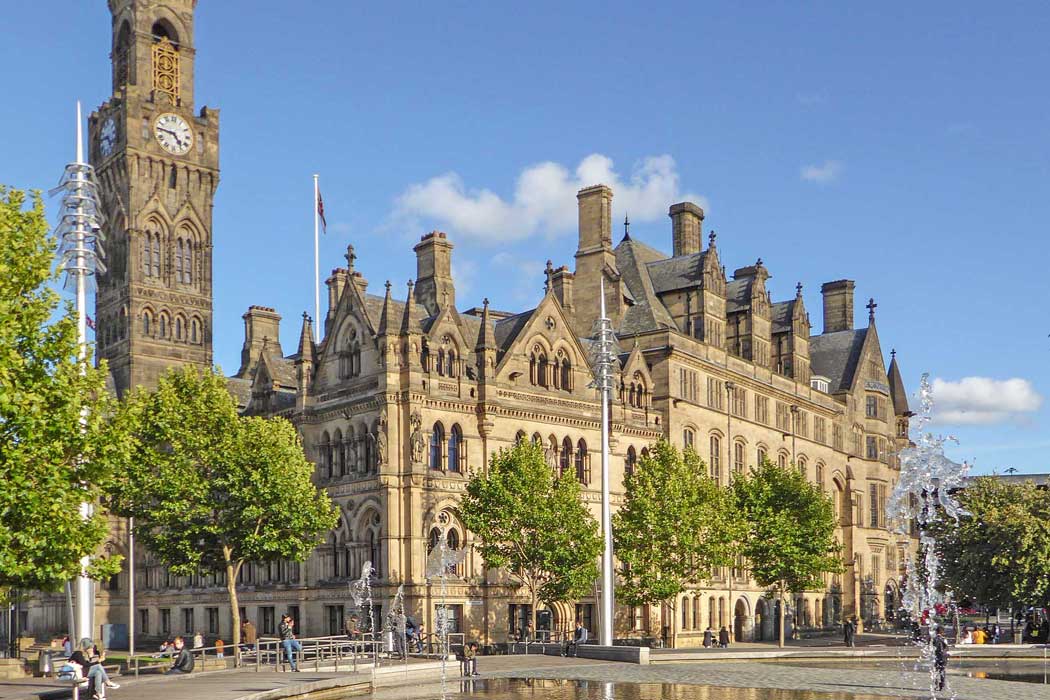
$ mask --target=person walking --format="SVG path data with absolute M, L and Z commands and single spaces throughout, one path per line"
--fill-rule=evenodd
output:
M 714 633 L 712 629 L 709 625 L 705 630 L 703 634 L 703 646 L 706 648 L 711 648 L 714 644 Z
M 719 632 L 718 638 L 719 644 L 719 648 L 728 648 L 730 639 L 728 631 L 726 627 L 722 626 Z
M 856 634 L 855 618 L 849 618 L 844 625 L 844 639 L 846 647 L 855 647 L 855 632 Z
M 279 626 L 279 634 L 284 652 L 292 672 L 300 672 L 297 661 L 296 654 L 302 650 L 302 645 L 300 641 L 296 639 L 294 630 L 295 620 L 289 615 L 285 613 Z
M 242 653 L 249 652 L 257 652 L 257 632 L 254 624 L 249 620 L 245 620 L 241 625 L 241 649 Z
M 224 659 L 224 643 L 222 639 L 218 639 L 215 643 L 216 657 L 219 659 Z
M 177 653 L 175 660 L 171 668 L 164 675 L 170 675 L 189 674 L 194 670 L 195 660 L 193 655 L 190 649 L 186 647 L 184 638 L 176 635 L 173 645 Z
M 949 657 L 949 652 L 948 641 L 944 636 L 943 627 L 938 627 L 933 641 L 936 676 L 936 690 L 941 691 L 945 690 L 946 680 L 946 669 Z
M 582 621 L 577 620 L 572 640 L 566 644 L 561 656 L 566 657 L 571 650 L 573 656 L 578 656 L 578 646 L 586 642 L 588 638 L 588 630 L 583 626 Z

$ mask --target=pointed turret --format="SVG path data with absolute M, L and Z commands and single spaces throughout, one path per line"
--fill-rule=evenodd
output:
M 415 311 L 416 305 L 414 301 L 414 283 L 410 279 L 407 284 L 407 297 L 402 319 L 400 331 L 402 335 L 415 334 L 420 328 L 418 317 Z
M 298 410 L 302 410 L 307 403 L 314 373 L 315 355 L 315 346 L 312 325 L 312 320 L 305 310 L 302 315 L 302 323 L 297 356 L 295 362 L 297 386 L 296 405 Z
M 385 283 L 385 295 L 377 332 L 378 335 L 383 336 L 394 332 L 393 305 L 391 294 L 391 283 L 388 279 Z
M 900 416 L 910 416 L 911 414 L 907 398 L 907 394 L 896 357 L 896 352 L 894 348 L 891 352 L 891 362 L 887 373 L 889 382 L 890 393 L 895 415 Z
M 489 307 L 489 301 L 487 297 L 483 301 L 483 307 L 480 328 L 475 349 L 478 353 L 485 350 L 495 350 L 496 346 L 493 327 L 490 322 Z

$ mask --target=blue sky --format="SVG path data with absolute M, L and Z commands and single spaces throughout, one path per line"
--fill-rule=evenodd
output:
M 942 429 L 962 441 L 952 456 L 976 460 L 977 470 L 1049 471 L 1050 315 L 1047 311 L 1050 203 L 1050 94 L 1045 88 L 1050 61 L 1050 7 L 1043 3 L 819 3 L 631 4 L 609 3 L 373 3 L 206 0 L 197 7 L 197 104 L 221 107 L 222 177 L 215 210 L 215 356 L 228 372 L 236 369 L 242 337 L 241 313 L 252 303 L 275 306 L 285 317 L 281 340 L 287 353 L 295 348 L 300 312 L 312 309 L 312 173 L 319 172 L 330 226 L 322 244 L 322 271 L 338 265 L 349 241 L 375 294 L 389 278 L 399 293 L 415 271 L 411 244 L 432 227 L 447 231 L 453 242 L 461 308 L 489 297 L 496 308 L 527 309 L 540 297 L 545 259 L 571 266 L 575 248 L 574 189 L 596 177 L 616 183 L 615 213 L 631 215 L 633 235 L 665 251 L 671 247 L 667 205 L 689 196 L 701 201 L 729 271 L 762 257 L 772 273 L 774 298 L 787 298 L 801 280 L 815 329 L 821 328 L 819 283 L 845 277 L 857 280 L 857 323 L 866 323 L 863 305 L 873 295 L 884 351 L 896 348 L 910 389 L 924 370 L 941 379 Z M 9 69 L 4 100 L 0 100 L 0 182 L 23 188 L 51 187 L 72 154 L 73 100 L 93 109 L 109 96 L 109 15 L 103 0 L 67 0 L 45 3 L 10 3 L 0 35 L 0 63 Z

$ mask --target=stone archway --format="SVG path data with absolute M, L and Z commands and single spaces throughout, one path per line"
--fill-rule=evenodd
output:
M 749 642 L 753 640 L 754 634 L 754 622 L 750 614 L 750 610 L 749 601 L 744 597 L 740 597 L 734 605 L 733 624 L 734 641 L 739 642 Z
M 754 626 L 753 641 L 773 641 L 775 632 L 773 614 L 773 608 L 769 601 L 764 598 L 760 598 L 756 606 L 755 622 Z

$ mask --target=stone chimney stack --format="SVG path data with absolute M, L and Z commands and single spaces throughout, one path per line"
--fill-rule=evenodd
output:
M 821 288 L 823 299 L 823 333 L 829 333 L 853 329 L 854 317 L 854 295 L 855 281 L 846 279 L 824 283 Z
M 445 232 L 433 231 L 421 237 L 421 241 L 414 248 L 417 258 L 417 276 L 415 290 L 415 301 L 426 308 L 428 315 L 434 315 L 447 306 L 455 309 L 455 291 L 451 274 L 451 252 L 454 246 L 448 241 Z
M 578 217 L 579 242 L 577 255 L 599 249 L 611 249 L 612 240 L 611 235 L 611 202 L 613 195 L 612 189 L 605 185 L 599 184 L 582 189 L 577 193 L 578 205 Z
M 702 236 L 704 212 L 698 205 L 690 202 L 683 202 L 670 206 L 669 215 L 672 221 L 673 243 L 673 257 L 682 256 L 702 252 Z
M 348 281 L 349 274 L 347 270 L 342 268 L 336 268 L 331 270 L 331 275 L 325 282 L 328 289 L 328 306 L 324 322 L 324 335 L 327 337 L 333 319 L 341 297 Z
M 554 294 L 563 308 L 570 312 L 573 310 L 573 289 L 574 275 L 569 270 L 567 266 L 562 266 L 552 273 L 552 284 Z
M 242 377 L 258 363 L 264 341 L 270 345 L 270 349 L 275 351 L 283 356 L 280 344 L 279 333 L 279 326 L 281 318 L 274 308 L 252 305 L 242 317 L 245 323 L 245 336 L 241 356 L 241 365 L 236 376 Z

